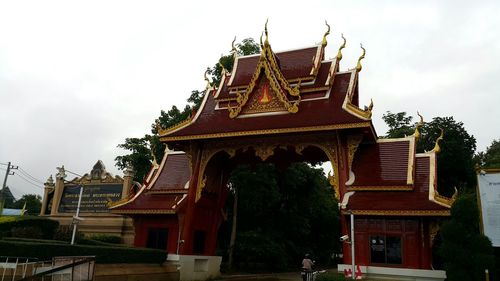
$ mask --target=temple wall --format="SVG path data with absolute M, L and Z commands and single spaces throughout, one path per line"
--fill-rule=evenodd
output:
M 427 221 L 421 218 L 403 217 L 359 217 L 355 219 L 355 264 L 363 266 L 396 267 L 416 269 L 430 269 L 432 260 L 428 233 L 428 228 L 426 227 Z M 350 245 L 344 242 L 344 254 L 349 253 L 344 256 L 344 264 L 351 264 L 350 255 Z

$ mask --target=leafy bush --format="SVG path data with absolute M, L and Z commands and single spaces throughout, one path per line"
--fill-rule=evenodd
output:
M 116 235 L 99 234 L 95 234 L 88 237 L 90 239 L 107 243 L 116 244 L 120 244 L 121 242 L 121 237 Z
M 34 239 L 26 238 L 10 237 L 6 237 L 2 239 L 7 241 L 28 242 L 38 243 L 61 244 L 69 244 L 69 242 L 67 241 L 63 241 L 44 239 Z
M 56 230 L 53 236 L 54 241 L 55 240 L 64 241 L 71 241 L 73 232 L 73 228 L 70 226 L 59 226 Z M 79 232 L 77 232 L 75 237 L 75 241 L 79 241 L 83 238 L 83 234 L 82 234 Z
M 485 236 L 479 233 L 479 212 L 477 207 L 476 200 L 473 195 L 467 195 L 459 198 L 453 205 L 451 209 L 451 220 L 445 223 L 441 228 L 441 232 L 442 243 L 438 251 L 442 257 L 447 275 L 447 280 L 451 281 L 472 280 L 484 280 L 484 269 L 494 269 L 494 261 L 493 248 L 489 239 Z
M 49 239 L 53 238 L 55 231 L 60 224 L 56 221 L 44 218 L 37 217 L 21 216 L 22 217 L 6 218 L 2 217 L 0 221 L 0 230 L 1 236 L 6 237 L 14 236 L 14 234 L 18 234 L 27 235 L 31 232 L 31 233 L 37 237 L 28 237 L 31 238 L 40 238 Z M 31 228 L 30 230 L 26 229 L 22 230 L 22 228 L 27 228 L 27 227 Z M 34 230 L 36 228 L 39 230 Z M 24 236 L 22 237 L 29 238 Z
M 43 243 L 19 241 L 0 240 L 0 247 L 2 255 L 11 256 L 27 256 L 37 258 L 41 260 L 49 260 L 56 256 L 96 256 L 96 263 L 163 263 L 166 259 L 167 253 L 164 251 L 153 249 L 140 248 L 118 247 L 62 244 L 57 242 L 53 243 Z
M 13 237 L 26 238 L 30 238 L 39 239 L 43 238 L 43 234 L 40 228 L 35 226 L 26 226 L 22 227 L 13 227 L 11 230 L 11 234 Z

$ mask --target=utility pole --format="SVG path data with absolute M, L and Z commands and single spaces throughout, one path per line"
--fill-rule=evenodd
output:
M 9 171 L 12 169 L 18 169 L 18 166 L 11 165 L 11 162 L 8 162 L 7 167 L 7 168 L 3 183 L 2 188 L 0 191 L 0 215 L 2 215 L 5 202 L 4 194 L 7 182 L 8 176 L 10 175 L 14 175 L 14 172 Z

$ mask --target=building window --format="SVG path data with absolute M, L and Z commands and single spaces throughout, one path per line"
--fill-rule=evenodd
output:
M 371 263 L 397 264 L 402 264 L 401 236 L 392 236 L 378 235 L 376 236 L 370 236 L 370 243 Z
M 167 250 L 168 232 L 168 228 L 149 228 L 148 230 L 147 247 L 156 249 Z

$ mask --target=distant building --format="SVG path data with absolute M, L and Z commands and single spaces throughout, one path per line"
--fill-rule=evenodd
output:
M 123 216 L 110 213 L 108 207 L 110 203 L 128 199 L 129 191 L 133 184 L 132 179 L 133 175 L 129 170 L 125 171 L 125 177 L 114 176 L 107 172 L 102 161 L 99 160 L 93 167 L 91 172 L 69 181 L 65 181 L 66 175 L 64 167 L 58 168 L 55 184 L 51 175 L 45 184 L 45 189 L 40 216 L 46 216 L 57 221 L 64 226 L 68 226 L 72 224 L 77 209 L 80 191 L 81 186 L 83 189 L 79 217 L 84 218 L 79 223 L 78 230 L 86 235 L 99 234 L 103 234 L 116 235 L 121 237 L 123 242 L 127 244 L 133 244 L 133 231 L 132 220 Z

